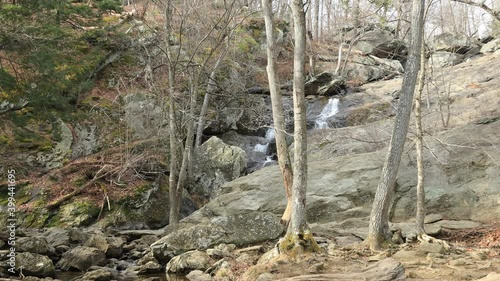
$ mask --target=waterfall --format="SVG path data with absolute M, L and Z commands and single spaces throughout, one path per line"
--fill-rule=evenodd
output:
M 266 131 L 265 138 L 266 140 L 270 141 L 274 141 L 275 137 L 275 132 L 273 127 L 271 127 Z
M 331 98 L 322 110 L 315 121 L 315 128 L 318 129 L 322 129 L 329 128 L 327 120 L 337 114 L 339 110 L 338 106 L 339 102 L 339 98 Z
M 271 156 L 266 156 L 265 160 L 262 165 L 262 168 L 275 164 L 276 162 L 277 161 L 273 160 L 273 157 L 275 154 Z
M 267 154 L 269 146 L 269 143 L 265 143 L 267 144 L 256 144 L 254 148 L 254 151 L 259 152 L 263 152 L 261 153 Z

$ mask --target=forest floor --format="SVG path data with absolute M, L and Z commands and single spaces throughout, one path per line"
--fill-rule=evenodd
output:
M 496 223 L 471 229 L 453 230 L 444 230 L 438 238 L 448 242 L 451 249 L 427 253 L 418 242 L 392 246 L 388 250 L 378 253 L 374 253 L 355 244 L 345 246 L 335 245 L 329 245 L 324 253 L 307 255 L 299 260 L 285 257 L 281 255 L 270 259 L 266 262 L 260 262 L 256 265 L 247 267 L 242 265 L 238 257 L 232 264 L 232 272 L 230 280 L 281 280 L 347 280 L 351 281 L 362 280 L 381 280 L 377 275 L 387 276 L 387 280 L 435 281 L 450 280 L 483 280 L 487 281 L 500 280 L 500 224 Z M 388 267 L 380 262 L 389 258 L 395 264 L 401 263 L 404 268 L 404 274 L 398 277 L 388 277 L 397 269 Z M 228 280 L 226 276 L 213 280 Z M 497 274 L 485 277 L 490 273 Z

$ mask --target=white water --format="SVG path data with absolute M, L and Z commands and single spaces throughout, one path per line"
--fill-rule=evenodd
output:
M 266 132 L 265 136 L 266 140 L 271 141 L 273 141 L 275 138 L 275 133 L 274 128 L 270 127 L 272 128 L 269 128 Z
M 339 102 L 339 98 L 331 98 L 322 110 L 315 121 L 315 129 L 322 129 L 329 128 L 327 120 L 337 114 L 339 110 L 338 106 Z
M 269 147 L 269 143 L 265 143 L 267 144 L 256 144 L 254 148 L 254 151 L 261 152 L 265 154 L 267 154 L 268 149 Z
M 271 159 L 274 157 L 272 156 L 266 156 L 265 161 L 263 163 L 262 168 L 266 167 L 267 166 L 271 165 L 275 163 L 275 160 Z

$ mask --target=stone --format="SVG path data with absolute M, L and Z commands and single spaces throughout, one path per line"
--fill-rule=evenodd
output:
M 53 126 L 57 126 L 60 133 L 60 140 L 56 143 L 54 148 L 47 152 L 38 152 L 35 157 L 31 156 L 27 161 L 30 165 L 38 165 L 42 166 L 48 170 L 62 167 L 64 162 L 71 157 L 71 149 L 73 141 L 73 135 L 71 130 L 65 122 L 58 118 L 57 123 Z
M 106 237 L 106 242 L 108 243 L 108 247 L 106 252 L 106 256 L 110 258 L 120 258 L 123 254 L 123 247 L 125 243 L 125 239 L 118 237 Z
M 468 260 L 464 258 L 457 258 L 459 259 L 454 259 L 449 261 L 449 264 L 452 266 L 463 266 L 471 264 L 471 261 Z
M 253 244 L 264 241 L 275 239 L 281 235 L 283 227 L 276 216 L 270 213 L 255 212 L 223 213 L 219 215 L 206 208 L 201 208 L 197 214 L 183 220 L 177 229 L 176 229 L 151 245 L 151 249 L 156 259 L 161 263 L 166 263 L 173 257 L 187 251 L 196 249 L 205 250 L 216 245 L 223 243 L 227 243 L 234 244 L 239 246 Z M 208 218 L 202 215 L 206 212 L 216 216 Z
M 137 274 L 148 274 L 157 273 L 161 272 L 162 268 L 162 266 L 158 263 L 155 261 L 149 261 L 144 264 L 136 267 L 135 268 L 136 272 L 137 270 Z
M 373 55 L 381 58 L 400 59 L 406 57 L 407 53 L 407 48 L 403 42 L 395 39 L 393 34 L 386 30 L 380 28 L 376 28 L 376 29 L 364 32 L 363 36 L 354 44 L 353 49 L 363 55 Z
M 124 104 L 123 108 L 125 112 L 125 121 L 127 124 L 133 135 L 134 139 L 148 139 L 156 136 L 159 134 L 166 137 L 168 136 L 168 120 L 164 118 L 164 113 L 156 96 L 152 94 L 140 93 L 131 93 L 123 97 Z
M 401 250 L 392 255 L 393 259 L 394 258 L 401 261 L 406 262 L 415 260 L 418 257 L 423 257 L 425 256 L 422 252 L 416 251 Z
M 207 249 L 206 252 L 209 256 L 210 257 L 214 259 L 216 259 L 223 258 L 224 257 L 224 253 L 220 250 L 214 249 Z
M 93 265 L 97 265 L 101 266 L 106 263 L 106 256 L 104 252 L 98 249 L 89 247 L 82 246 L 78 246 L 65 253 L 56 265 L 56 267 L 64 271 L 74 270 L 85 271 Z
M 258 259 L 257 264 L 264 264 L 269 262 L 273 259 L 279 256 L 279 252 L 277 247 L 274 247 L 274 248 L 270 250 L 265 253 Z
M 475 280 L 478 281 L 496 281 L 500 280 L 500 273 L 492 272 L 490 273 L 486 276 L 482 278 Z
M 106 240 L 106 236 L 105 235 L 101 233 L 96 233 L 98 234 L 92 234 L 88 240 L 83 244 L 83 246 L 96 248 L 103 252 L 105 252 L 108 250 L 108 246 L 109 246 Z
M 55 253 L 54 247 L 48 243 L 45 237 L 39 236 L 33 236 L 29 237 L 23 237 L 17 238 L 16 245 L 16 250 L 22 252 L 27 252 L 45 255 L 50 255 Z
M 248 254 L 249 253 L 244 253 L 236 258 L 236 261 L 240 264 L 248 264 L 253 265 L 256 261 L 259 258 L 254 255 Z
M 496 51 L 500 49 L 500 38 L 496 38 L 485 44 L 481 47 L 480 52 L 484 54 L 490 53 L 494 53 Z
M 430 215 L 426 215 L 424 219 L 424 223 L 427 224 L 433 223 L 439 221 L 443 219 L 443 216 L 440 214 L 428 214 Z
M 305 95 L 310 95 L 331 96 L 336 95 L 343 94 L 346 88 L 346 82 L 344 78 L 336 75 L 330 72 L 323 72 L 313 77 L 305 83 Z
M 212 279 L 212 277 L 208 274 L 207 274 L 200 270 L 194 270 L 190 272 L 186 276 L 186 278 L 191 281 L 211 281 Z
M 356 82 L 356 84 L 362 84 L 383 79 L 389 79 L 401 74 L 405 71 L 400 61 L 388 59 L 378 58 L 374 56 L 362 56 L 353 58 L 353 63 L 348 64 L 346 71 L 346 76 L 348 80 Z
M 438 222 L 442 228 L 453 229 L 467 229 L 479 227 L 483 224 L 474 221 L 460 220 L 443 220 L 439 222 Z
M 471 42 L 468 37 L 464 34 L 460 34 L 442 33 L 434 37 L 434 41 L 433 46 L 435 51 L 443 51 L 453 53 L 464 54 L 471 50 L 476 44 Z
M 69 246 L 70 244 L 70 239 L 69 230 L 64 229 L 60 228 L 48 228 L 43 232 L 43 236 L 44 236 L 48 244 L 49 244 L 53 247 L 56 248 L 60 246 Z
M 68 227 L 82 227 L 90 225 L 97 217 L 99 215 L 100 209 L 97 205 L 89 201 L 81 202 L 75 202 L 77 201 L 65 204 L 59 208 L 59 210 L 56 216 L 58 220 L 60 225 Z
M 464 56 L 460 54 L 453 53 L 444 51 L 437 51 L 432 54 L 429 60 L 430 64 L 435 67 L 441 68 L 442 67 L 452 66 L 460 63 L 464 60 Z
M 18 253 L 16 259 L 16 267 L 18 271 L 22 269 L 23 274 L 27 276 L 46 277 L 55 277 L 55 268 L 51 259 L 46 256 L 34 253 L 22 252 L 24 253 Z
M 474 251 L 466 253 L 475 260 L 485 260 L 489 257 L 486 254 L 486 253 L 479 251 Z
M 256 281 L 271 281 L 275 280 L 275 278 L 273 274 L 269 273 L 264 273 L 260 274 L 257 278 Z
M 195 184 L 194 189 L 198 194 L 212 199 L 218 193 L 221 186 L 225 183 L 233 180 L 243 175 L 247 167 L 246 156 L 247 158 L 245 151 L 238 147 L 228 145 L 218 138 L 214 136 L 200 146 L 197 156 L 197 158 L 194 162 L 194 172 Z
M 112 273 L 104 269 L 98 269 L 88 272 L 86 272 L 83 276 L 78 279 L 78 280 L 87 281 L 109 281 L 114 279 Z
M 160 229 L 168 224 L 168 216 L 164 216 L 169 212 L 170 203 L 168 199 L 168 185 L 157 182 L 145 186 L 141 191 L 121 200 L 123 202 L 97 223 L 104 227 L 114 227 L 118 226 L 125 229 L 135 229 L 140 230 L 146 228 Z M 181 219 L 196 210 L 196 206 L 188 192 L 182 194 L 180 214 Z M 153 162 L 147 164 L 155 165 Z
M 364 269 L 359 271 L 338 273 L 324 273 L 320 274 L 304 275 L 283 279 L 282 280 L 290 281 L 307 280 L 388 280 L 386 281 L 395 280 L 406 280 L 405 270 L 402 264 L 396 260 L 392 258 L 387 258 L 369 266 Z
M 444 253 L 445 251 L 445 250 L 444 246 L 440 243 L 430 243 L 423 241 L 417 247 L 417 251 L 421 252 L 422 253 Z
M 210 267 L 210 259 L 208 255 L 203 251 L 195 250 L 193 251 L 186 252 L 178 256 L 176 256 L 169 261 L 166 267 L 166 273 L 185 273 L 194 270 L 205 270 Z
M 93 124 L 92 125 L 76 124 L 74 127 L 74 135 L 75 135 L 73 144 L 72 149 L 72 156 L 71 154 L 72 159 L 83 157 L 87 156 L 96 152 L 99 148 L 99 140 L 100 138 L 97 125 Z

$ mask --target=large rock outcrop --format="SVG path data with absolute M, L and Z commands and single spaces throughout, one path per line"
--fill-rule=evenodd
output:
M 282 234 L 283 227 L 280 223 L 279 218 L 273 214 L 268 212 L 250 211 L 244 208 L 240 211 L 237 211 L 232 208 L 225 212 L 222 205 L 215 209 L 213 204 L 208 204 L 188 217 L 182 220 L 178 228 L 172 230 L 165 236 L 151 245 L 151 249 L 155 257 L 160 263 L 164 264 L 174 257 L 188 251 L 198 249 L 204 250 L 222 243 L 232 244 L 243 246 L 277 238 Z
M 323 72 L 313 77 L 305 83 L 305 95 L 313 95 L 330 96 L 342 94 L 344 93 L 346 87 L 345 80 L 343 77 L 334 74 L 330 72 Z
M 223 184 L 239 177 L 244 174 L 247 166 L 246 159 L 246 153 L 241 148 L 225 144 L 222 140 L 216 137 L 212 137 L 200 146 L 197 157 L 194 162 L 194 171 L 195 185 L 194 190 L 199 194 L 207 197 L 211 197 L 215 195 Z
M 440 141 L 430 138 L 426 140 L 435 155 L 426 155 L 425 161 L 427 212 L 445 215 L 447 219 L 466 219 L 478 221 L 491 221 L 500 216 L 500 209 L 496 208 L 500 195 L 500 182 L 496 180 L 500 173 L 500 169 L 496 163 L 500 162 L 500 154 L 494 147 L 500 146 L 500 120 L 486 124 L 471 124 L 455 128 L 436 135 L 438 140 L 451 140 L 458 145 L 449 150 L 442 149 Z M 156 258 L 165 260 L 191 249 L 206 248 L 219 243 L 249 244 L 253 241 L 270 239 L 280 234 L 277 220 L 285 209 L 286 203 L 280 172 L 277 166 L 265 168 L 225 184 L 221 189 L 222 194 L 184 220 L 182 228 L 173 231 L 152 246 Z M 367 231 L 369 213 L 385 156 L 385 149 L 345 156 L 336 156 L 327 149 L 320 154 L 323 160 L 311 158 L 309 164 L 307 198 L 307 215 L 313 231 L 333 233 L 338 232 L 354 233 L 363 236 Z M 416 180 L 414 155 L 410 154 L 402 160 L 396 188 L 395 201 L 391 208 L 391 217 L 393 221 L 406 221 L 415 215 L 415 190 Z M 473 142 L 477 149 L 461 145 Z M 477 139 L 470 138 L 478 135 Z

